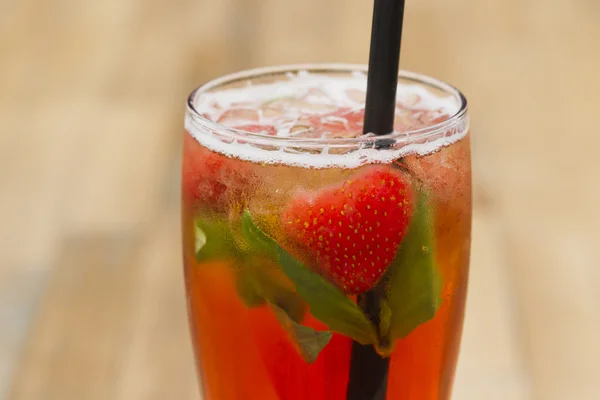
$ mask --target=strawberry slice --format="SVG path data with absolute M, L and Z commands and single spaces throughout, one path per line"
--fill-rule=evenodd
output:
M 330 279 L 347 294 L 358 294 L 366 292 L 376 285 L 394 258 L 398 247 L 406 233 L 413 212 L 414 196 L 407 178 L 387 167 L 380 166 L 369 169 L 336 187 L 323 189 L 315 193 L 299 197 L 282 213 L 282 221 L 289 236 L 311 255 L 319 271 Z

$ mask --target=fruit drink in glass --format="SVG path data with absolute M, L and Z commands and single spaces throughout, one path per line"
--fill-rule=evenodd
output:
M 449 399 L 461 336 L 469 263 L 471 220 L 471 186 L 469 122 L 465 97 L 451 86 L 430 77 L 408 72 L 400 72 L 394 132 L 384 136 L 362 135 L 366 82 L 366 67 L 350 65 L 303 65 L 268 68 L 238 73 L 211 81 L 193 92 L 189 98 L 185 124 L 182 181 L 182 222 L 185 277 L 191 330 L 201 384 L 206 400 L 343 400 L 352 398 L 350 381 L 353 343 L 370 346 L 388 364 L 386 399 L 419 400 Z M 377 319 L 365 312 L 364 298 L 367 293 L 377 301 Z

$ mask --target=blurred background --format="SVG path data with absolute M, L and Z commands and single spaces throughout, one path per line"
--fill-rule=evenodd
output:
M 240 69 L 281 63 L 329 61 L 366 63 L 372 0 L 52 0 L 0 0 L 0 400 L 131 400 L 198 399 L 185 316 L 180 254 L 178 184 L 184 101 L 191 89 L 208 79 Z M 449 81 L 467 93 L 472 114 L 475 209 L 471 283 L 463 345 L 453 398 L 459 400 L 600 399 L 600 213 L 598 109 L 600 102 L 600 2 L 592 0 L 407 0 L 401 66 Z

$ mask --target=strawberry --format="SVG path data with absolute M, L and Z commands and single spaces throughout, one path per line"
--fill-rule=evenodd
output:
M 351 179 L 336 187 L 322 189 L 314 193 L 298 197 L 282 213 L 282 219 L 286 232 L 300 247 L 308 252 L 314 261 L 318 270 L 330 279 L 347 294 L 358 294 L 366 292 L 376 285 L 394 258 L 398 247 L 406 233 L 414 207 L 414 196 L 408 180 L 405 176 L 393 171 L 388 167 L 378 166 L 370 168 Z
M 246 190 L 253 186 L 249 183 L 256 177 L 252 172 L 250 163 L 214 152 L 204 147 L 187 132 L 184 136 L 182 180 L 184 200 L 194 209 L 203 207 L 219 211 L 226 209 L 228 202 L 241 198 Z M 233 126 L 234 129 L 273 136 L 277 133 L 275 127 L 268 125 L 250 124 L 248 125 Z M 242 139 L 237 142 L 243 143 Z
M 184 202 L 193 209 L 203 208 L 218 211 L 226 210 L 229 202 L 242 197 L 245 190 L 252 185 L 248 184 L 253 177 L 250 163 L 214 152 L 200 145 L 191 135 L 186 133 L 184 137 L 182 176 L 182 188 Z

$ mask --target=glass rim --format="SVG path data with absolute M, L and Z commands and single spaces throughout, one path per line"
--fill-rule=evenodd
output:
M 351 138 L 310 138 L 273 136 L 236 129 L 229 127 L 204 117 L 196 108 L 194 103 L 197 96 L 210 90 L 229 83 L 265 76 L 283 74 L 287 72 L 305 71 L 319 73 L 335 72 L 339 73 L 368 72 L 368 66 L 362 64 L 340 63 L 308 63 L 306 64 L 290 64 L 249 69 L 229 74 L 210 80 L 193 90 L 188 97 L 186 104 L 186 117 L 190 117 L 194 123 L 200 127 L 219 134 L 246 141 L 268 145 L 278 146 L 291 145 L 298 148 L 345 147 L 359 147 L 366 144 L 372 144 L 374 140 L 392 140 L 397 144 L 405 145 L 421 141 L 430 137 L 438 135 L 461 124 L 468 117 L 468 102 L 463 93 L 455 87 L 439 79 L 427 75 L 405 70 L 399 70 L 399 79 L 434 88 L 452 96 L 457 101 L 458 109 L 448 119 L 428 126 L 399 132 L 394 131 L 384 135 L 363 135 Z

